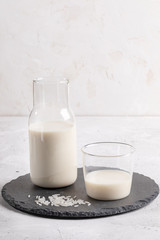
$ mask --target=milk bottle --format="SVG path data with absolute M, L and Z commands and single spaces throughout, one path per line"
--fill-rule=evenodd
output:
M 39 79 L 33 81 L 34 93 L 34 104 L 33 109 L 30 115 L 29 122 L 29 134 L 30 156 L 30 176 L 33 183 L 41 187 L 50 188 L 55 188 L 64 187 L 70 185 L 74 183 L 77 177 L 77 170 L 76 147 L 76 128 L 73 114 L 70 108 L 68 101 L 68 82 L 66 79 L 60 80 L 59 79 L 55 81 L 50 79 Z

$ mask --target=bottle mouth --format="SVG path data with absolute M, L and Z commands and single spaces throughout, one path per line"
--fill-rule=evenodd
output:
M 66 78 L 59 76 L 57 76 L 53 78 L 51 77 L 40 77 L 33 79 L 33 83 L 36 84 L 59 84 L 57 83 L 64 84 L 69 84 L 69 80 Z

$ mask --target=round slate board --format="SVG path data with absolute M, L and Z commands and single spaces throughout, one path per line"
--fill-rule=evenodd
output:
M 12 206 L 17 209 L 25 212 L 43 217 L 58 218 L 85 218 L 96 217 L 109 216 L 129 212 L 143 207 L 148 204 L 154 199 L 156 198 L 159 193 L 159 188 L 157 184 L 150 178 L 140 174 L 136 173 L 133 174 L 133 180 L 131 192 L 129 196 L 123 199 L 114 201 L 101 201 L 95 200 L 91 198 L 86 195 L 82 169 L 80 168 L 78 171 L 78 178 L 75 184 L 71 186 L 63 188 L 57 189 L 46 189 L 38 187 L 32 184 L 30 179 L 30 175 L 28 174 L 21 176 L 5 185 L 2 190 L 2 195 L 5 200 Z M 70 195 L 73 198 L 76 194 L 77 198 L 82 199 L 91 203 L 90 207 L 87 204 L 76 207 L 57 207 L 49 205 L 47 206 L 44 205 L 40 206 L 35 203 L 36 196 L 45 196 L 46 199 L 53 194 L 58 194 L 66 196 Z M 27 196 L 30 195 L 30 198 Z

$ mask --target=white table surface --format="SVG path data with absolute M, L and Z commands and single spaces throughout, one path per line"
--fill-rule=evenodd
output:
M 80 240 L 96 239 L 121 240 L 131 240 L 135 239 L 146 240 L 160 240 L 160 200 L 159 196 L 150 204 L 143 208 L 129 213 L 110 217 L 86 219 L 80 220 L 73 220 L 51 219 L 43 218 L 23 213 L 11 207 L 4 201 L 0 194 L 0 239 L 25 240 L 31 239 L 35 240 L 39 239 Z M 129 143 L 135 146 L 136 150 L 135 163 L 135 171 L 151 177 L 160 185 L 160 117 L 77 117 L 77 138 L 78 166 L 82 167 L 80 148 L 87 143 L 97 141 L 121 141 Z M 0 189 L 2 189 L 3 185 L 12 179 L 16 178 L 29 172 L 29 153 L 28 146 L 27 117 L 0 117 Z

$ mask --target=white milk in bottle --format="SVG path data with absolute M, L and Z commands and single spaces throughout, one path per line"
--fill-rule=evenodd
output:
M 73 124 L 61 122 L 45 122 L 43 123 L 39 123 L 31 124 L 29 128 L 30 148 L 30 158 L 31 178 L 33 183 L 37 185 L 42 187 L 55 188 L 63 187 L 74 183 L 77 177 L 76 154 L 76 140 L 75 127 Z

